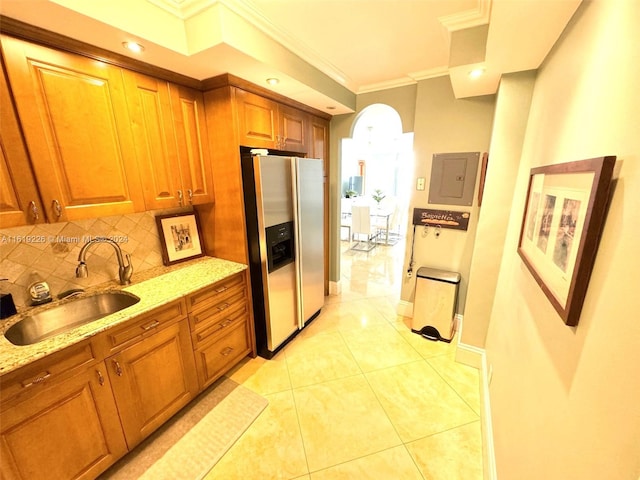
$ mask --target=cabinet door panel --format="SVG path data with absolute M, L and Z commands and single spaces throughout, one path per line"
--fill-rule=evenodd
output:
M 245 91 L 240 89 L 235 89 L 236 104 L 238 111 L 238 118 L 239 140 L 240 145 L 255 147 L 273 148 L 276 146 L 277 116 L 278 104 L 268 99 Z
M 211 162 L 207 138 L 206 123 L 204 111 L 204 101 L 202 93 L 182 86 L 172 85 L 170 87 L 176 138 L 178 143 L 178 152 L 182 182 L 186 202 L 196 204 L 210 203 L 214 201 Z
M 49 219 L 70 220 L 95 216 L 130 213 L 143 208 L 140 184 L 135 159 L 121 73 L 120 69 L 82 57 L 52 50 L 3 36 L 2 41 L 7 60 L 7 69 L 28 146 L 32 159 L 39 188 L 45 203 L 50 210 Z M 62 206 L 61 212 L 52 207 L 56 201 Z
M 280 104 L 279 108 L 280 138 L 280 148 L 291 151 L 306 153 L 307 149 L 306 140 L 308 117 L 304 112 Z
M 197 389 L 197 383 L 187 320 L 185 319 L 130 347 L 107 360 L 115 397 L 128 445 L 132 448 L 157 428 L 192 399 Z
M 178 190 L 182 189 L 178 161 L 178 154 L 171 111 L 171 101 L 167 82 L 131 72 L 125 72 L 124 77 L 137 157 L 142 171 L 142 183 L 147 209 L 154 209 L 175 207 L 179 205 Z
M 0 131 L 0 224 L 4 228 L 28 224 L 40 223 L 45 221 L 45 216 L 32 172 L 28 154 L 22 136 L 18 121 L 15 115 L 14 108 L 4 73 L 4 69 L 0 68 L 0 123 L 2 127 Z
M 11 408 L 2 411 L 0 452 L 2 459 L 2 477 L 28 480 L 57 478 L 64 479 L 93 479 L 126 452 L 126 446 L 103 362 L 22 402 Z

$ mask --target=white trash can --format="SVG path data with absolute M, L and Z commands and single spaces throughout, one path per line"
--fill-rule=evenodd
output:
M 412 332 L 419 334 L 428 339 L 435 341 L 439 340 L 450 343 L 455 334 L 455 319 L 458 289 L 461 277 L 459 273 L 424 267 L 418 269 L 417 276 L 413 315 L 411 326 Z

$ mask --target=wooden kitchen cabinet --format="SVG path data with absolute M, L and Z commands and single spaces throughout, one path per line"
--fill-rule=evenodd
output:
M 83 369 L 73 376 L 39 385 L 38 377 L 26 377 L 20 384 L 23 389 L 35 389 L 26 395 L 22 395 L 19 401 L 3 404 L 0 428 L 0 467 L 1 477 L 8 480 L 67 479 L 84 479 L 91 480 L 126 453 L 127 449 L 104 361 Z
M 287 106 L 267 98 L 238 88 L 234 88 L 234 99 L 238 114 L 238 135 L 240 145 L 254 147 L 277 149 L 303 153 L 307 152 L 307 143 L 306 132 L 308 120 L 308 115 L 304 112 Z
M 249 311 L 248 294 L 246 279 L 246 272 L 242 272 L 187 296 L 187 303 L 197 372 L 200 389 L 204 389 L 225 373 L 242 359 L 254 350 L 253 341 L 252 319 Z
M 39 194 L 31 168 L 30 162 L 18 120 L 16 116 L 4 70 L 0 63 L 0 138 L 0 224 L 3 228 L 40 223 L 46 220 Z
M 133 329 L 140 325 L 141 340 L 131 344 L 131 337 L 125 333 L 127 347 L 106 359 L 115 398 L 128 447 L 133 448 L 189 402 L 198 392 L 188 320 L 184 318 L 165 326 L 159 330 L 160 324 L 156 325 L 152 314 L 147 314 L 142 322 L 136 321 Z
M 330 244 L 329 229 L 329 180 L 328 176 L 329 156 L 329 137 L 330 125 L 328 120 L 320 117 L 312 116 L 310 121 L 309 138 L 309 157 L 323 159 L 324 197 L 324 202 L 325 208 L 323 216 L 324 228 L 324 237 L 325 252 L 324 261 L 324 285 L 325 295 L 329 295 L 329 260 L 328 247 Z
M 243 263 L 249 263 L 246 232 L 240 147 L 250 147 L 285 150 L 305 156 L 322 159 L 325 178 L 329 177 L 329 115 L 262 88 L 229 74 L 225 74 L 203 82 L 206 118 L 208 126 L 213 175 L 216 181 L 216 201 L 215 208 L 204 206 L 197 209 L 202 223 L 213 227 L 203 231 L 205 250 L 208 255 Z M 325 184 L 325 207 L 324 218 L 326 235 L 325 244 L 325 293 L 328 294 L 329 235 L 328 220 L 328 180 Z M 283 146 L 279 146 L 278 137 L 283 130 L 286 141 Z
M 121 69 L 96 60 L 44 47 L 3 35 L 1 41 L 8 75 L 37 183 L 49 221 L 66 221 L 85 218 L 131 213 L 144 210 L 143 194 L 134 149 Z
M 209 150 L 206 138 L 207 134 L 202 93 L 192 89 L 130 71 L 124 71 L 125 85 L 132 125 L 135 148 L 142 174 L 142 183 L 146 205 L 147 210 L 180 206 L 190 204 L 196 205 L 214 202 Z

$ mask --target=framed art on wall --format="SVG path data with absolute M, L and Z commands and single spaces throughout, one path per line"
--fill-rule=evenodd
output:
M 158 228 L 162 250 L 163 264 L 168 266 L 177 263 L 204 256 L 201 240 L 200 228 L 197 216 L 195 212 L 184 213 L 156 216 L 156 221 Z
M 533 168 L 530 173 L 529 184 L 518 247 L 518 253 L 536 281 L 565 323 L 570 326 L 577 326 L 595 259 L 599 240 L 603 227 L 609 199 L 609 193 L 616 157 L 609 156 Z

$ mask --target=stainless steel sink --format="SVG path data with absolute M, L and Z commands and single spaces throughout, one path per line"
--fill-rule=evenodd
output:
M 88 323 L 124 309 L 139 302 L 140 298 L 127 292 L 121 291 L 110 291 L 77 298 L 40 312 L 26 317 L 10 327 L 5 333 L 5 337 L 14 345 L 30 345 Z

